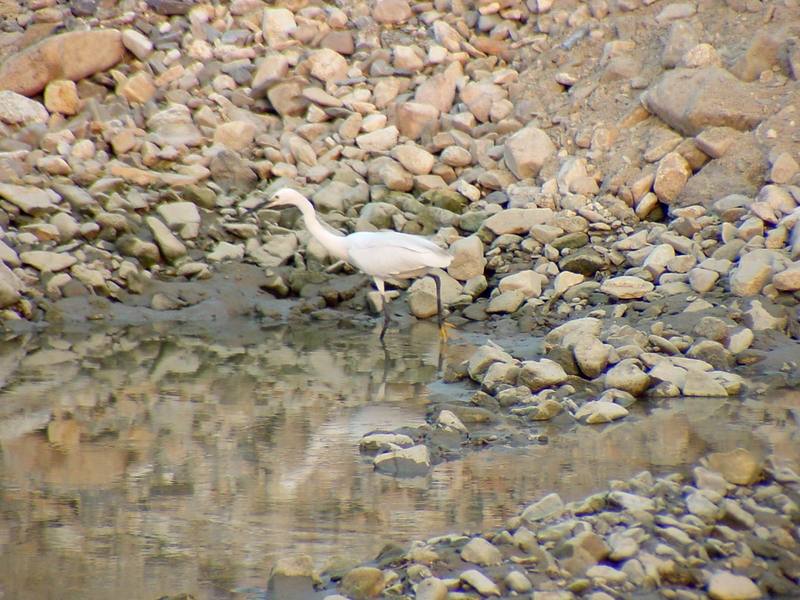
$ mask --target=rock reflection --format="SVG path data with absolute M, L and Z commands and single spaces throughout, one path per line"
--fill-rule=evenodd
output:
M 430 393 L 426 384 L 436 378 L 441 357 L 436 328 L 425 322 L 390 336 L 387 355 L 370 331 L 340 323 L 268 328 L 242 322 L 216 336 L 183 334 L 159 328 L 12 336 L 0 344 L 0 581 L 6 597 L 67 598 L 152 598 L 184 591 L 205 598 L 257 595 L 275 556 L 289 552 L 311 553 L 319 567 L 336 554 L 357 561 L 372 557 L 388 539 L 404 542 L 442 533 L 498 527 L 524 504 L 554 490 L 573 499 L 644 469 L 665 470 L 692 463 L 704 452 L 738 446 L 776 450 L 795 460 L 800 446 L 792 414 L 800 404 L 797 394 L 770 401 L 685 400 L 651 407 L 645 419 L 642 414 L 605 428 L 547 426 L 548 445 L 470 453 L 463 460 L 440 464 L 425 479 L 397 480 L 374 473 L 369 460 L 358 455 L 358 439 L 370 430 L 422 423 Z M 450 345 L 443 360 L 461 360 L 468 349 L 458 343 Z

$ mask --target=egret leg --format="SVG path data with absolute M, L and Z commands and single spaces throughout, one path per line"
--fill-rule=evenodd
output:
M 388 328 L 390 319 L 388 303 L 388 299 L 385 292 L 385 285 L 383 280 L 375 278 L 376 287 L 381 294 L 384 317 L 384 323 L 379 338 L 382 342 Z
M 427 274 L 434 280 L 436 290 L 437 310 L 437 314 L 440 336 L 442 340 L 446 341 L 448 338 L 447 327 L 453 327 L 449 323 L 445 323 L 443 319 L 443 315 L 441 295 L 441 278 L 436 274 L 431 273 Z

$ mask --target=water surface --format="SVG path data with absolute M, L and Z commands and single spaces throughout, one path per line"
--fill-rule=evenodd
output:
M 628 477 L 646 468 L 656 473 L 684 468 L 709 451 L 744 446 L 760 452 L 777 451 L 797 461 L 799 394 L 733 401 L 698 399 L 643 405 L 619 423 L 601 428 L 551 423 L 531 430 L 549 441 L 520 448 L 496 447 L 435 466 L 427 477 L 401 480 L 374 473 L 369 458 L 358 453 L 358 441 L 365 432 L 423 423 L 430 400 L 466 401 L 469 389 L 436 382 L 442 368 L 469 355 L 478 338 L 465 336 L 442 348 L 431 323 L 390 331 L 386 352 L 369 326 L 320 322 L 311 325 L 267 327 L 242 322 L 213 333 L 184 333 L 168 325 L 87 332 L 9 335 L 0 345 L 0 595 L 9 598 L 149 599 L 186 592 L 198 598 L 262 598 L 274 559 L 292 552 L 309 554 L 317 566 L 372 558 L 388 540 L 404 544 L 443 533 L 477 531 L 500 527 L 524 505 L 555 490 L 568 501 L 606 487 L 610 479 Z M 515 340 L 530 350 L 530 340 Z

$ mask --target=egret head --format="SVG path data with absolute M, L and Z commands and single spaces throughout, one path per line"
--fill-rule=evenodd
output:
M 282 188 L 276 192 L 271 196 L 269 204 L 267 204 L 266 208 L 272 208 L 288 206 L 292 206 L 299 207 L 303 204 L 307 204 L 308 200 L 300 193 L 290 188 Z

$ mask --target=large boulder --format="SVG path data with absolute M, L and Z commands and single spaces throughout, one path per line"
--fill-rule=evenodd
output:
M 643 101 L 648 111 L 656 115 L 673 128 L 693 137 L 709 126 L 726 126 L 743 131 L 752 129 L 767 116 L 764 107 L 756 101 L 748 85 L 738 79 L 722 68 L 712 66 L 700 69 L 675 69 L 667 72 L 645 94 Z
M 12 56 L 0 65 L 0 90 L 11 90 L 30 97 L 41 92 L 50 81 L 61 79 L 78 81 L 95 73 L 109 69 L 123 59 L 125 50 L 120 31 L 113 29 L 104 30 L 74 31 L 49 37 Z

